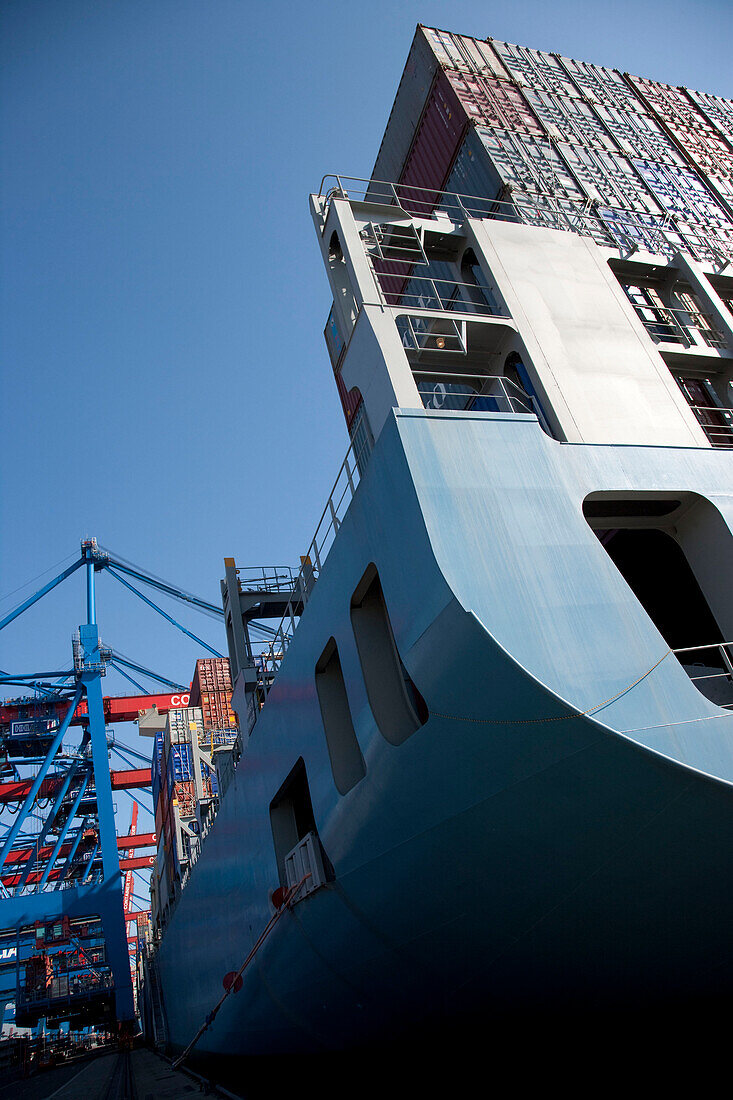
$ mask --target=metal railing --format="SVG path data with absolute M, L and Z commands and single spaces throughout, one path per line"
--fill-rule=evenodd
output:
M 110 971 L 106 969 L 97 973 L 74 973 L 54 976 L 48 979 L 48 984 L 40 984 L 36 986 L 21 985 L 19 999 L 22 1006 L 62 999 L 67 1000 L 80 996 L 103 991 L 114 987 L 114 978 Z
M 664 306 L 649 306 L 633 303 L 638 315 L 651 337 L 658 343 L 668 342 L 690 346 L 699 346 L 701 341 L 709 347 L 718 349 L 726 347 L 726 338 L 716 327 L 712 318 L 700 310 L 692 310 L 688 308 L 672 308 Z M 644 316 L 652 312 L 654 317 Z
M 343 198 L 377 206 L 395 206 L 407 217 L 431 218 L 442 214 L 461 224 L 466 218 L 503 220 L 562 230 L 593 237 L 599 244 L 618 249 L 626 256 L 640 249 L 656 254 L 671 256 L 682 250 L 698 259 L 721 265 L 733 258 L 733 225 L 712 227 L 702 223 L 678 222 L 669 214 L 650 214 L 601 205 L 595 200 L 569 197 L 558 190 L 557 194 L 536 189 L 527 180 L 527 190 L 506 185 L 501 198 L 472 196 L 403 184 L 328 173 L 322 180 L 318 194 L 325 200 L 324 213 L 325 217 L 334 198 Z
M 336 535 L 359 483 L 371 449 L 371 442 L 365 436 L 359 444 L 353 440 L 346 454 L 293 587 L 294 599 L 290 601 L 268 648 L 258 656 L 257 662 L 262 678 L 262 688 L 267 692 L 291 642 L 299 617 L 295 610 L 299 605 L 304 608 L 322 569 Z
M 715 406 L 706 406 L 691 404 L 690 406 L 710 442 L 714 447 L 723 448 L 733 448 L 733 411 Z
M 678 658 L 693 682 L 704 694 L 708 694 L 702 687 L 709 686 L 715 689 L 715 693 L 728 701 L 713 700 L 720 706 L 733 709 L 733 641 L 680 648 L 672 651 Z M 705 670 L 694 676 L 691 671 L 700 666 Z
M 478 285 L 452 280 L 435 279 L 429 276 L 410 275 L 404 291 L 390 291 L 383 286 L 381 273 L 376 272 L 379 287 L 384 299 L 385 304 L 392 306 L 404 306 L 414 309 L 465 313 L 508 318 L 509 314 L 504 308 L 497 304 L 487 301 L 482 290 Z M 394 275 L 385 277 L 394 281 Z
M 292 589 L 296 575 L 295 570 L 290 566 L 260 566 L 256 567 L 239 567 L 239 579 L 242 586 L 245 590 L 275 592 L 284 591 Z
M 472 375 L 465 373 L 448 374 L 444 372 L 416 371 L 417 386 L 425 408 L 458 411 L 486 411 L 536 415 L 532 397 L 521 387 L 505 376 Z M 434 377 L 436 382 L 428 381 Z

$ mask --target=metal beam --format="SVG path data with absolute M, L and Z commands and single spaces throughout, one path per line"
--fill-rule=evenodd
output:
M 108 573 L 113 577 L 121 584 L 154 610 L 170 623 L 205 649 L 215 657 L 223 657 L 221 653 L 213 648 L 200 638 L 186 628 L 170 615 L 122 577 L 117 574 L 113 569 L 108 567 Z
M 28 813 L 34 803 L 46 775 L 61 745 L 83 691 L 82 683 L 79 684 L 62 723 L 54 739 L 49 748 L 43 763 L 31 785 L 29 792 L 10 830 L 0 853 L 0 871 Z
M 180 589 L 158 580 L 153 577 L 133 568 L 110 556 L 106 567 L 114 566 L 117 570 L 135 578 L 152 587 L 173 597 L 214 614 L 219 618 L 223 618 L 223 609 L 219 606 L 213 605 Z
M 20 616 L 26 610 L 33 605 L 45 595 L 78 569 L 85 563 L 83 558 L 79 558 L 75 563 L 45 585 L 20 605 L 12 612 L 0 621 L 0 630 Z M 64 675 L 62 674 L 51 674 L 54 675 Z
M 46 883 L 53 868 L 54 863 L 60 852 L 64 841 L 70 826 L 78 811 L 79 806 L 84 795 L 89 781 L 89 776 L 85 775 L 75 796 L 70 810 L 66 818 L 51 856 L 47 864 L 40 881 L 41 890 Z

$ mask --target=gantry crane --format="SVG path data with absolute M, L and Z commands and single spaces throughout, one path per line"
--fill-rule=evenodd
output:
M 16 1024 L 29 1026 L 42 1018 L 86 1022 L 107 1016 L 125 1024 L 135 1017 L 126 925 L 137 917 L 130 907 L 131 877 L 123 893 L 121 874 L 147 866 L 153 858 L 134 851 L 155 844 L 155 833 L 136 834 L 136 818 L 128 836 L 116 836 L 112 793 L 150 785 L 150 767 L 110 770 L 107 722 L 132 721 L 153 706 L 161 713 L 188 704 L 188 689 L 120 656 L 101 642 L 96 619 L 96 574 L 104 570 L 210 654 L 222 656 L 131 584 L 129 577 L 223 619 L 222 609 L 148 574 L 102 549 L 93 538 L 82 540 L 79 559 L 0 620 L 0 631 L 77 570 L 86 569 L 86 619 L 72 640 L 72 668 L 47 672 L 0 674 L 0 684 L 32 691 L 34 696 L 0 703 L 0 809 L 17 807 L 11 824 L 0 836 L 0 964 L 0 1002 L 16 1000 Z M 101 683 L 109 665 L 136 686 L 140 694 L 120 697 L 103 696 Z M 149 695 L 129 673 L 144 674 L 168 689 L 166 694 Z M 71 727 L 80 728 L 79 744 L 70 749 L 67 742 Z M 14 958 L 14 982 L 11 990 L 9 962 Z

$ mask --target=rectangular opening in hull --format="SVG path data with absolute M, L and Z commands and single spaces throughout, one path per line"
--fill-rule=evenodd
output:
M 619 494 L 599 493 L 586 498 L 583 510 L 587 521 L 646 612 L 700 691 L 710 700 L 722 706 L 733 707 L 733 601 L 728 580 L 733 559 L 733 537 L 720 512 L 706 499 L 694 493 Z

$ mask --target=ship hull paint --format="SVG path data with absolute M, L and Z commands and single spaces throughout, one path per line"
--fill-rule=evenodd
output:
M 708 449 L 565 447 L 545 437 L 532 417 L 446 416 L 399 412 L 382 433 L 278 676 L 158 951 L 172 1047 L 182 1049 L 220 996 L 222 975 L 240 965 L 271 913 L 267 894 L 278 882 L 268 804 L 299 757 L 305 761 L 316 822 L 336 880 L 285 915 L 199 1045 L 200 1053 L 257 1054 L 335 1049 L 379 1041 L 421 1021 L 439 1024 L 494 1007 L 556 1005 L 607 1007 L 620 999 L 677 1001 L 716 997 L 733 979 L 733 958 L 727 935 L 733 908 L 731 868 L 733 752 L 725 714 L 699 694 L 672 656 L 629 691 L 624 691 L 665 653 L 665 645 L 582 518 L 583 496 L 598 490 L 691 491 L 713 499 L 729 529 L 731 496 L 727 467 Z M 350 597 L 370 561 L 377 563 L 400 655 L 431 710 L 430 720 L 401 746 L 389 745 L 377 730 L 369 708 L 349 618 Z M 367 774 L 346 796 L 339 796 L 332 778 L 314 683 L 315 664 L 330 636 L 335 637 Z M 618 695 L 594 716 L 577 715 Z
M 230 999 L 199 1046 L 201 1054 L 223 1051 L 257 1054 L 318 1051 L 379 1042 L 404 1027 L 431 1026 L 443 1016 L 454 1022 L 466 1014 L 516 1009 L 575 1010 L 629 1006 L 702 1005 L 729 990 L 733 961 L 729 931 L 733 908 L 727 867 L 732 840 L 730 791 L 711 793 L 709 781 L 671 774 L 676 770 L 624 746 L 629 774 L 621 777 L 618 754 L 598 749 L 551 776 L 544 773 L 474 807 L 359 868 L 297 906 L 262 951 L 241 993 Z M 174 1009 L 166 999 L 175 1045 L 183 1046 L 191 1033 L 191 1011 L 203 1007 L 178 984 Z M 603 780 L 595 765 L 614 771 L 614 784 Z M 606 818 L 614 824 L 605 829 L 598 823 Z M 572 794 L 582 789 L 582 804 Z

